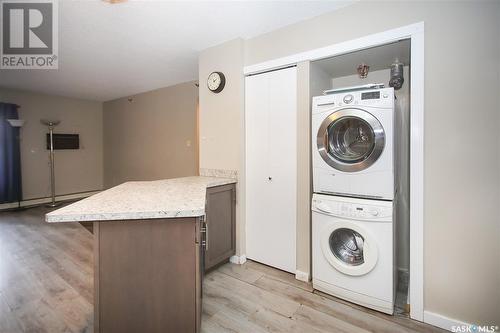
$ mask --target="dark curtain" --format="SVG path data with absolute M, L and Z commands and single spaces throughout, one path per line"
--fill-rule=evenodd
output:
M 18 115 L 17 106 L 14 104 L 4 103 L 0 102 L 0 203 L 5 203 L 21 201 L 22 197 L 20 154 L 19 129 L 11 126 L 7 119 L 18 119 Z

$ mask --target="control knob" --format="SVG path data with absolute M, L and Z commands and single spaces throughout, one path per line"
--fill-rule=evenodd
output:
M 347 94 L 349 95 L 345 95 L 343 99 L 344 103 L 348 104 L 352 102 L 354 98 L 352 94 Z

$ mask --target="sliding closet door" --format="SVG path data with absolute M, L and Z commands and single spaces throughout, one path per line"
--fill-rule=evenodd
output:
M 297 159 L 297 120 L 296 67 L 246 77 L 245 85 L 246 170 L 246 250 L 248 258 L 295 274 L 296 266 L 296 207 Z

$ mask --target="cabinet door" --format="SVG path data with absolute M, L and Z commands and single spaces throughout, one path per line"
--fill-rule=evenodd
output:
M 235 254 L 235 184 L 220 186 L 207 189 L 206 226 L 205 271 L 217 265 L 228 260 L 231 256 Z
M 294 273 L 296 266 L 296 212 L 297 154 L 297 87 L 296 67 L 246 77 L 245 86 L 246 176 L 246 246 L 248 258 Z
M 125 333 L 148 332 L 154 333 L 173 332 L 193 333 L 197 331 L 196 317 L 199 313 L 200 281 L 196 279 L 199 275 L 199 267 L 197 263 L 196 224 L 198 219 L 191 217 L 186 218 L 94 222 L 95 255 L 95 286 L 94 310 L 95 316 L 95 332 L 116 333 Z

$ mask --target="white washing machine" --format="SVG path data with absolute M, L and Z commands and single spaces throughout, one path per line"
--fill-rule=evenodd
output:
M 329 195 L 313 194 L 312 206 L 313 288 L 343 299 L 389 314 L 393 313 L 395 291 L 394 238 L 392 216 L 393 211 L 392 202 L 333 196 Z
M 312 116 L 312 146 L 313 184 L 314 192 L 337 195 L 392 200 L 394 196 L 393 153 L 394 88 L 382 88 L 338 93 L 313 97 Z

